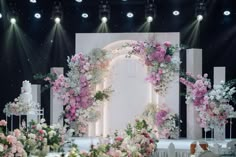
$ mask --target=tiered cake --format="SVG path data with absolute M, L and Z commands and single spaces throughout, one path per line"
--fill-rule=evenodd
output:
M 28 81 L 23 81 L 21 89 L 21 93 L 19 97 L 20 101 L 25 104 L 30 104 L 32 101 L 32 92 L 31 83 Z
M 33 102 L 32 97 L 32 92 L 31 83 L 28 81 L 23 81 L 21 89 L 21 93 L 19 97 L 14 100 L 14 102 L 10 102 L 6 104 L 4 111 L 7 115 L 12 115 L 33 114 L 38 107 L 39 107 L 38 103 Z

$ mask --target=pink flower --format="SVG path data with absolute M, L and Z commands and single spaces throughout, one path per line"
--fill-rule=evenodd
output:
M 14 132 L 14 133 L 17 139 L 18 138 L 19 138 L 21 134 L 21 131 L 19 129 L 15 129 Z
M 171 56 L 170 55 L 166 55 L 165 58 L 166 63 L 167 62 L 171 62 Z
M 164 44 L 167 48 L 171 47 L 171 43 L 169 41 L 165 41 L 167 42 L 164 42 Z
M 1 120 L 0 122 L 0 126 L 6 126 L 7 124 L 8 123 L 4 120 Z
M 16 143 L 17 140 L 15 139 L 17 138 L 11 135 L 8 135 L 7 138 L 7 142 L 10 144 L 12 144 Z

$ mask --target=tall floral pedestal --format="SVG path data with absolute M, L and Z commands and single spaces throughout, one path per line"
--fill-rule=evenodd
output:
M 217 141 L 224 141 L 225 139 L 225 125 L 221 126 L 223 125 L 215 125 L 214 128 L 214 140 Z

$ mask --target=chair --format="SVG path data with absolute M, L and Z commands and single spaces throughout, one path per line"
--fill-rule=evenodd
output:
M 191 143 L 190 148 L 190 154 L 193 155 L 195 154 L 195 151 L 197 143 L 196 141 L 195 141 Z M 199 144 L 201 148 L 205 151 L 208 150 L 208 143 L 205 141 L 199 141 Z

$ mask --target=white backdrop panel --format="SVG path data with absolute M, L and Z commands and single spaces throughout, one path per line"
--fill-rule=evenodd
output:
M 116 64 L 116 68 L 111 71 L 120 75 L 116 74 L 112 75 L 115 76 L 112 81 L 112 86 L 115 91 L 112 96 L 112 105 L 108 105 L 109 109 L 108 108 L 104 111 L 109 110 L 108 114 L 103 117 L 107 119 L 111 118 L 113 122 L 114 120 L 117 123 L 108 123 L 104 125 L 110 130 L 115 128 L 119 129 L 124 127 L 124 120 L 129 121 L 133 117 L 142 111 L 144 107 L 147 103 L 150 96 L 149 90 L 147 83 L 144 83 L 146 75 L 146 73 L 141 70 L 146 68 L 139 64 L 134 60 L 122 59 L 119 64 Z M 149 41 L 150 39 L 154 39 L 161 43 L 168 41 L 175 45 L 179 45 L 180 38 L 179 33 L 77 33 L 76 36 L 76 52 L 86 54 L 90 52 L 94 48 L 100 48 L 109 47 L 114 50 L 114 47 L 107 45 L 112 45 L 113 43 L 117 43 L 117 41 L 127 41 L 131 40 L 138 41 Z M 159 97 L 159 102 L 167 104 L 170 108 L 172 112 L 179 113 L 179 84 L 178 80 L 179 74 L 176 74 L 175 81 L 171 82 L 169 88 L 165 97 Z M 116 44 L 114 44 L 117 49 L 121 47 Z M 128 108 L 134 113 L 128 113 Z M 137 67 L 137 71 L 133 70 Z M 148 96 L 142 93 L 149 94 Z M 139 105 L 135 103 L 140 102 Z M 144 88 L 147 91 L 143 91 Z M 120 111 L 116 113 L 115 111 Z

